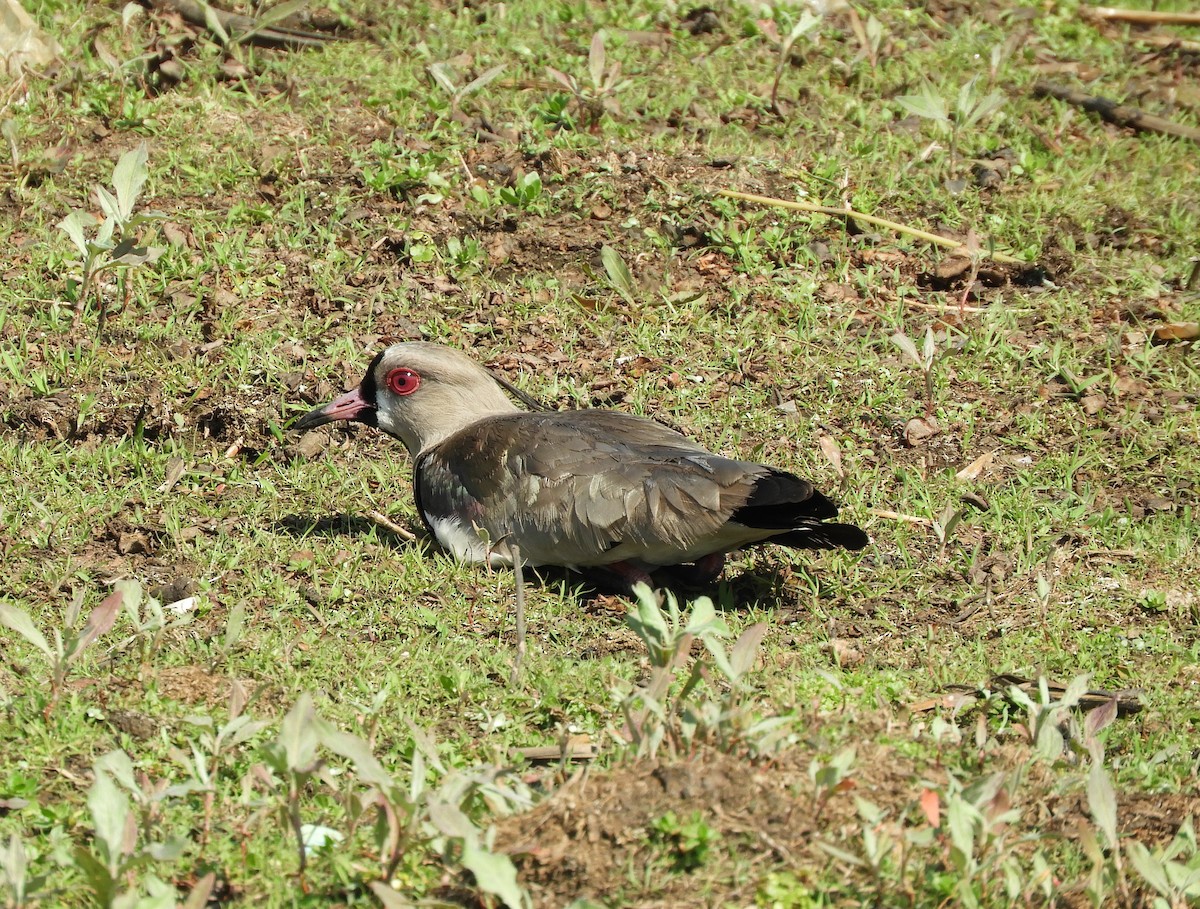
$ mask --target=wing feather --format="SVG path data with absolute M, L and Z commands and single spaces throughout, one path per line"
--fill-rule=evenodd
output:
M 664 565 L 696 558 L 695 547 L 721 531 L 735 510 L 744 505 L 767 468 L 714 455 L 676 432 L 646 419 L 608 411 L 578 411 L 558 413 L 507 415 L 489 418 L 459 432 L 420 457 L 416 478 L 419 509 L 432 529 L 439 520 L 454 519 L 461 525 L 478 528 L 488 540 L 514 539 L 525 557 L 534 564 L 597 565 L 627 557 Z M 731 547 L 754 539 L 754 535 L 730 542 Z

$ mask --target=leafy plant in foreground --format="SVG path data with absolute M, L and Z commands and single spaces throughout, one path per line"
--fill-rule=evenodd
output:
M 82 278 L 75 290 L 75 321 L 81 316 L 98 276 L 106 270 L 116 270 L 118 296 L 126 302 L 130 289 L 127 283 L 127 271 L 155 261 L 165 252 L 165 248 L 143 245 L 138 230 L 146 222 L 164 217 L 160 212 L 134 212 L 138 199 L 148 176 L 148 151 L 144 142 L 136 149 L 125 153 L 121 156 L 112 173 L 112 192 L 102 186 L 95 186 L 95 199 L 105 218 L 100 222 L 89 212 L 77 208 L 56 225 L 68 235 L 81 257 Z M 108 304 L 102 298 L 98 305 L 98 332 L 102 332 L 109 312 Z M 97 230 L 90 238 L 86 232 L 94 226 Z
M 528 799 L 498 783 L 498 771 L 488 767 L 475 772 L 447 771 L 438 758 L 436 747 L 423 732 L 411 726 L 415 748 L 409 780 L 403 784 L 386 771 L 365 739 L 338 729 L 317 715 L 310 696 L 304 693 L 281 723 L 279 736 L 263 748 L 265 762 L 250 774 L 275 793 L 274 803 L 263 810 L 274 810 L 295 835 L 302 886 L 310 852 L 323 846 L 336 849 L 338 843 L 352 835 L 373 808 L 376 819 L 374 831 L 383 880 L 371 886 L 387 906 L 399 901 L 388 883 L 402 860 L 416 849 L 441 848 L 474 875 L 477 886 L 512 909 L 526 909 L 530 901 L 517 882 L 516 871 L 509 857 L 491 851 L 490 832 L 480 829 L 462 806 L 477 795 L 494 810 L 509 804 L 528 805 Z M 348 827 L 344 832 L 324 824 L 305 824 L 301 815 L 301 797 L 308 787 L 320 780 L 339 795 Z M 354 772 L 344 784 L 330 773 L 321 754 L 322 748 L 352 763 Z M 426 781 L 429 770 L 442 775 L 436 788 Z
M 690 872 L 702 867 L 707 860 L 712 843 L 720 837 L 720 833 L 709 826 L 700 811 L 696 809 L 687 820 L 680 820 L 674 811 L 669 811 L 651 825 L 651 839 L 665 849 L 675 872 Z
M 1000 109 L 1006 101 L 1004 94 L 994 89 L 984 93 L 979 89 L 979 77 L 976 76 L 960 87 L 955 100 L 952 113 L 945 99 L 927 80 L 918 94 L 897 97 L 896 101 L 909 112 L 932 123 L 939 133 L 948 134 L 950 142 L 950 172 L 954 172 L 959 141 L 963 131 L 968 130 L 981 123 Z
M 63 628 L 54 628 L 52 645 L 33 623 L 29 615 L 19 608 L 0 601 L 0 623 L 15 631 L 44 654 L 50 663 L 49 692 L 44 712 L 47 718 L 57 702 L 71 666 L 94 641 L 111 629 L 123 604 L 129 599 L 140 595 L 140 586 L 134 582 L 122 581 L 116 584 L 114 591 L 92 610 L 82 629 L 76 631 L 71 627 L 76 623 L 83 601 L 83 590 L 78 590 L 67 609 Z
M 578 106 L 580 126 L 595 132 L 605 113 L 620 113 L 620 108 L 614 95 L 628 85 L 629 81 L 620 79 L 621 67 L 619 62 L 608 65 L 605 44 L 607 35 L 603 29 L 593 35 L 590 45 L 588 59 L 588 72 L 589 82 L 586 86 L 570 75 L 552 67 L 547 67 L 546 74 L 569 91 Z M 561 122 L 566 123 L 565 117 Z
M 751 703 L 743 701 L 747 687 L 745 677 L 755 663 L 767 626 L 760 622 L 747 628 L 728 651 L 721 639 L 730 633 L 723 620 L 717 618 L 712 601 L 705 596 L 695 601 L 685 619 L 673 594 L 666 592 L 665 611 L 647 585 L 635 586 L 636 603 L 626 620 L 646 646 L 652 670 L 648 682 L 620 698 L 626 723 L 625 732 L 639 755 L 653 756 L 665 740 L 674 751 L 681 746 L 705 738 L 726 751 L 741 742 L 760 752 L 775 745 L 791 720 L 787 717 L 757 718 Z M 695 639 L 702 641 L 711 661 L 695 658 L 680 689 L 671 691 L 687 662 Z M 716 691 L 711 668 L 715 667 L 729 687 L 715 697 L 702 695 L 701 683 Z
M 94 764 L 95 779 L 86 799 L 93 820 L 94 836 L 90 845 L 76 846 L 74 858 L 98 906 L 116 909 L 164 909 L 175 906 L 176 888 L 152 874 L 145 875 L 138 884 L 132 886 L 133 872 L 153 862 L 173 860 L 181 856 L 185 843 L 177 837 L 139 847 L 138 842 L 144 834 L 131 810 L 128 797 L 114 780 L 113 773 L 127 777 L 126 786 L 132 784 L 141 791 L 132 781 L 132 764 L 123 752 L 117 752 Z

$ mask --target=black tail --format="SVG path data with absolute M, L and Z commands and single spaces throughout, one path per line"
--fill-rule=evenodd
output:
M 868 537 L 860 528 L 852 525 L 822 522 L 838 515 L 837 507 L 808 482 L 790 473 L 776 470 L 761 477 L 756 483 L 747 502 L 731 516 L 731 520 L 749 527 L 789 531 L 770 538 L 770 542 L 796 548 L 819 549 L 844 548 L 858 551 L 867 545 Z

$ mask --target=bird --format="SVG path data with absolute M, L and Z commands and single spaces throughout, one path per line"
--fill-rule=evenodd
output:
M 411 458 L 414 504 L 429 532 L 459 561 L 511 567 L 514 550 L 522 565 L 566 567 L 625 593 L 641 582 L 653 587 L 652 574 L 667 568 L 678 581 L 698 585 L 713 583 L 722 573 L 727 553 L 766 542 L 796 549 L 863 549 L 869 536 L 856 525 L 833 522 L 838 507 L 806 480 L 786 470 L 717 454 L 653 419 L 607 409 L 541 411 L 520 409 L 504 392 L 517 390 L 456 349 L 428 341 L 396 342 L 376 354 L 358 387 L 300 417 L 292 427 L 302 432 L 336 421 L 357 421 L 402 441 Z

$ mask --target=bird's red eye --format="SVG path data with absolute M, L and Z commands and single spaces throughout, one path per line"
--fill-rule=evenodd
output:
M 401 396 L 410 395 L 418 389 L 421 380 L 419 374 L 407 368 L 396 368 L 389 372 L 386 380 L 388 388 L 394 393 Z

